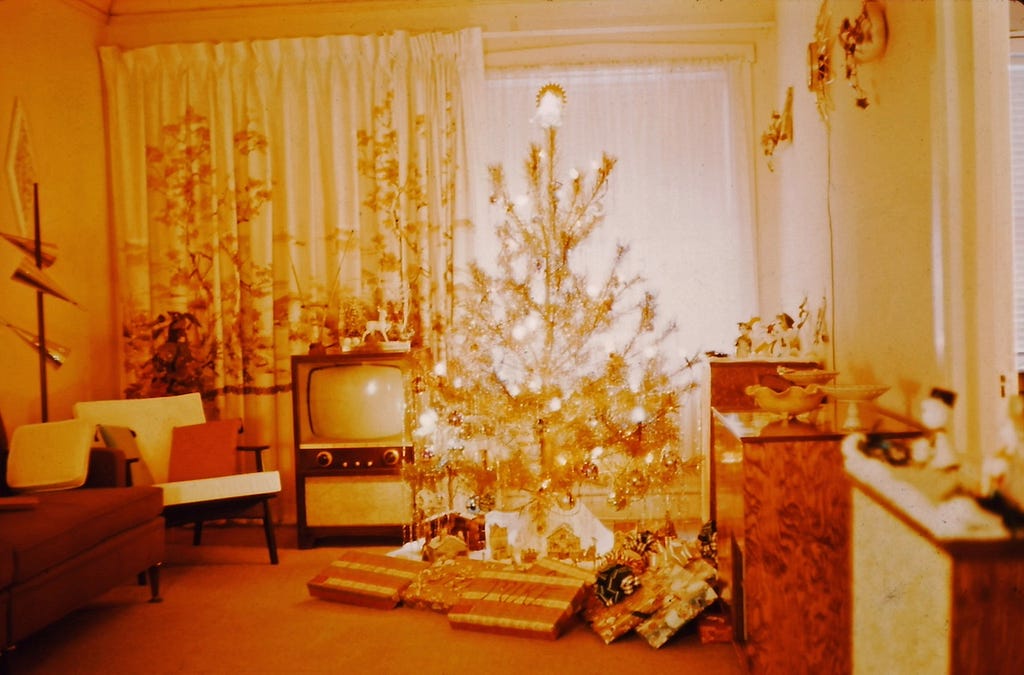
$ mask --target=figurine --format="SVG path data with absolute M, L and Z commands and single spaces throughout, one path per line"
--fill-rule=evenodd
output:
M 930 468 L 942 470 L 950 470 L 959 466 L 959 458 L 948 437 L 947 428 L 950 413 L 955 402 L 956 394 L 945 389 L 933 388 L 928 397 L 921 402 L 921 422 L 930 432 L 926 438 L 920 439 L 912 445 L 912 457 L 915 462 L 922 464 L 927 463 Z
M 367 337 L 376 333 L 381 336 L 384 343 L 389 341 L 387 333 L 390 326 L 387 318 L 387 314 L 385 309 L 379 307 L 377 320 L 371 320 L 366 322 L 366 327 L 362 335 L 362 341 L 365 342 Z
M 750 356 L 753 350 L 753 338 L 752 334 L 755 322 L 758 320 L 756 317 L 747 322 L 742 322 L 738 323 L 740 334 L 736 341 L 736 357 L 741 358 L 745 358 Z
M 982 465 L 980 493 L 983 497 L 988 497 L 1007 488 L 1014 489 L 1020 478 L 1019 474 L 1022 467 L 1020 451 L 1024 449 L 1024 396 L 1019 395 L 1009 396 L 1007 420 L 1000 430 L 1001 445 L 994 454 L 984 459 Z

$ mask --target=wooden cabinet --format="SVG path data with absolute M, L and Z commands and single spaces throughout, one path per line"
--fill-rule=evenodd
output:
M 756 403 L 745 391 L 747 386 L 759 384 L 781 390 L 791 384 L 778 374 L 779 367 L 798 369 L 818 368 L 820 364 L 807 360 L 765 360 L 722 358 L 716 358 L 709 361 L 709 397 L 710 409 L 719 412 L 741 412 L 758 410 Z M 715 461 L 715 421 L 712 413 L 707 440 L 710 453 L 706 478 L 707 482 L 708 512 L 710 518 L 717 519 L 717 492 L 716 487 L 718 462 Z
M 750 673 L 850 673 L 852 660 L 851 523 L 851 493 L 840 446 L 845 433 L 834 430 L 835 405 L 824 405 L 814 425 L 794 420 L 787 422 L 764 412 L 714 413 L 719 571 L 725 603 L 729 606 L 736 640 L 743 643 Z M 902 429 L 894 422 L 888 435 L 915 435 L 917 430 Z
M 798 369 L 808 369 L 820 367 L 816 362 L 805 360 L 761 360 L 739 359 L 711 359 L 710 364 L 710 403 L 712 408 L 720 412 L 754 411 L 758 409 L 753 399 L 745 393 L 746 386 L 758 384 L 778 389 L 786 388 L 790 383 L 778 374 L 779 367 Z
M 930 497 L 914 485 L 932 486 L 939 480 L 918 475 L 914 481 L 904 481 L 901 476 L 925 472 L 917 469 L 890 469 L 882 473 L 864 463 L 862 473 L 853 467 L 853 576 L 856 586 L 853 610 L 854 673 L 946 673 L 953 675 L 1020 673 L 1024 656 L 1024 539 L 1003 530 L 997 518 L 995 526 L 982 530 L 976 523 L 960 532 L 936 533 L 936 526 L 947 531 L 951 522 Z

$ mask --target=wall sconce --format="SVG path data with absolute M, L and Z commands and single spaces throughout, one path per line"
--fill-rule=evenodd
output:
M 845 76 L 857 95 L 856 106 L 863 109 L 869 106 L 868 96 L 859 82 L 858 66 L 881 58 L 885 54 L 888 40 L 888 31 L 885 7 L 881 0 L 864 0 L 861 12 L 855 19 L 844 18 L 838 37 L 844 51 L 845 65 Z
M 808 46 L 808 89 L 816 96 L 816 104 L 821 118 L 827 125 L 829 120 L 829 113 L 833 107 L 828 88 L 834 79 L 831 54 L 833 38 L 830 34 L 831 14 L 829 7 L 829 0 L 823 0 L 817 18 L 814 39 Z
M 768 127 L 761 137 L 762 150 L 767 160 L 769 170 L 774 172 L 773 157 L 776 149 L 783 142 L 793 142 L 793 121 L 792 116 L 793 94 L 793 87 L 788 87 L 784 107 L 781 113 L 777 110 L 773 110 Z

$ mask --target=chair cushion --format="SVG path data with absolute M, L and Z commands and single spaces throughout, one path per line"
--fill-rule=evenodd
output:
M 278 493 L 281 489 L 280 475 L 277 470 L 237 474 L 227 476 L 157 484 L 163 491 L 163 502 L 165 506 L 205 502 L 247 496 Z
M 241 420 L 213 420 L 200 424 L 174 427 L 172 431 L 171 451 L 169 460 L 168 481 L 173 482 L 232 475 L 238 472 L 238 453 L 236 449 L 241 428 Z
M 87 421 L 73 419 L 63 421 L 26 424 L 16 428 L 11 437 L 7 469 L 7 483 L 14 490 L 23 492 L 32 491 L 60 490 L 78 487 L 85 483 L 88 472 L 89 458 L 95 427 Z
M 173 427 L 203 423 L 206 419 L 200 394 L 192 393 L 174 396 L 134 399 L 125 399 L 76 402 L 73 407 L 74 417 L 90 421 L 93 425 L 106 425 L 129 428 L 134 431 L 139 453 L 142 458 L 142 467 L 136 483 L 142 484 L 167 481 L 172 433 Z
M 125 488 L 87 488 L 39 494 L 39 503 L 35 508 L 21 511 L 6 511 L 0 514 L 0 549 L 9 548 L 13 559 L 13 582 L 23 582 L 93 547 L 115 535 L 158 517 L 162 510 L 161 492 L 149 485 Z

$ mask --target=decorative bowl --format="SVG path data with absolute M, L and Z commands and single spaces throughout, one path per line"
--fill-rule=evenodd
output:
M 782 391 L 777 391 L 769 387 L 761 385 L 751 385 L 745 388 L 745 393 L 753 398 L 758 407 L 769 412 L 783 415 L 788 419 L 800 414 L 814 410 L 820 406 L 825 394 L 819 385 L 811 384 L 805 387 L 792 386 Z
M 777 367 L 777 374 L 793 384 L 804 386 L 812 384 L 823 385 L 828 383 L 838 376 L 839 372 L 819 369 L 795 369 L 783 366 Z
M 869 384 L 843 384 L 841 385 L 823 385 L 822 388 L 826 394 L 839 401 L 870 401 L 877 398 L 889 390 L 891 387 L 887 385 Z
M 836 400 L 846 404 L 846 415 L 841 428 L 847 431 L 864 430 L 864 425 L 861 418 L 861 406 L 867 404 L 880 396 L 891 388 L 887 385 L 869 384 L 845 384 L 841 385 L 826 385 L 822 387 L 823 391 Z

